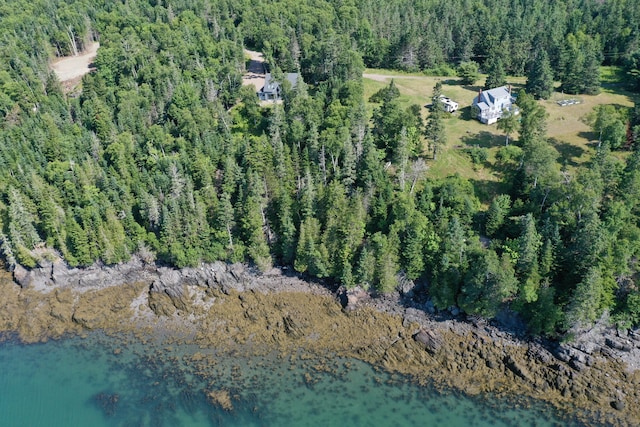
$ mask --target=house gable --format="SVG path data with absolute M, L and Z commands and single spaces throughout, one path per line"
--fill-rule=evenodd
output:
M 261 100 L 266 100 L 277 101 L 281 100 L 282 89 L 281 85 L 278 81 L 274 79 L 271 73 L 267 73 L 265 76 L 265 82 L 263 87 L 258 91 L 258 95 Z M 287 73 L 284 78 L 290 83 L 292 88 L 294 88 L 297 86 L 300 76 L 298 73 Z
M 483 123 L 490 124 L 497 122 L 497 120 L 501 118 L 505 110 L 510 111 L 514 110 L 517 115 L 517 113 L 514 105 L 515 99 L 511 94 L 511 87 L 504 86 L 484 91 L 480 90 L 479 95 L 473 99 L 473 106 L 477 108 L 478 112 L 477 118 Z

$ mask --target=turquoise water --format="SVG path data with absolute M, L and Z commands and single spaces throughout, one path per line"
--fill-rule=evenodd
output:
M 83 338 L 76 337 L 34 345 L 24 345 L 10 341 L 0 344 L 0 426 L 50 427 L 99 426 L 440 426 L 454 427 L 553 426 L 580 425 L 566 420 L 554 419 L 552 409 L 537 404 L 525 409 L 522 404 L 472 399 L 458 394 L 437 392 L 428 387 L 420 387 L 399 376 L 392 376 L 356 360 L 333 358 L 321 361 L 302 357 L 279 358 L 275 356 L 247 357 L 240 354 L 220 355 L 211 350 L 187 346 L 163 345 L 157 342 L 141 344 L 134 339 L 93 334 Z M 227 390 L 234 408 L 228 411 L 208 402 L 204 390 Z M 211 357 L 194 361 L 194 354 Z

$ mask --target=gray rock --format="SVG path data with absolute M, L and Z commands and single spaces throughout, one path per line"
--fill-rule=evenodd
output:
M 229 294 L 233 290 L 237 292 L 241 292 L 245 290 L 245 286 L 247 274 L 246 269 L 242 264 L 234 264 L 230 266 L 220 262 L 216 262 L 208 267 L 207 278 L 207 283 L 209 287 L 218 286 L 225 294 Z
M 29 271 L 19 264 L 16 265 L 13 271 L 13 275 L 14 281 L 20 285 L 23 288 L 29 287 L 31 284 L 31 278 L 29 274 Z
M 430 330 L 423 329 L 416 333 L 413 337 L 415 341 L 420 343 L 424 345 L 426 351 L 433 355 L 438 352 L 443 345 L 444 341 L 442 337 L 434 331 Z
M 354 288 L 346 291 L 346 300 L 345 311 L 352 311 L 356 310 L 360 306 L 366 304 L 371 298 L 370 294 L 359 286 L 357 286 Z
M 567 363 L 572 359 L 569 349 L 561 345 L 551 349 L 553 356 L 562 361 L 566 363 Z
M 70 270 L 68 266 L 63 260 L 59 259 L 52 263 L 51 270 L 51 278 L 54 284 L 58 286 L 72 286 L 78 283 L 77 277 L 75 277 L 78 273 L 77 268 L 74 275 Z M 95 270 L 91 268 L 85 268 L 83 276 L 90 280 L 89 277 L 95 274 Z
M 434 304 L 432 300 L 428 300 L 425 304 L 425 311 L 430 314 L 435 314 L 436 310 Z
M 181 311 L 187 311 L 191 303 L 185 280 L 181 271 L 167 268 L 162 268 L 159 275 L 158 279 L 153 282 L 149 291 L 151 293 L 159 293 L 168 296 L 175 308 Z
M 416 285 L 414 281 L 409 279 L 405 277 L 401 277 L 398 284 L 397 289 L 403 297 L 410 299 L 414 297 Z
M 622 401 L 618 399 L 615 400 L 611 402 L 611 407 L 619 411 L 621 411 L 625 409 L 625 403 Z
M 531 376 L 529 372 L 525 366 L 520 363 L 510 355 L 507 355 L 504 359 L 505 366 L 515 374 L 519 377 L 527 381 L 532 382 Z
M 420 310 L 413 308 L 407 308 L 404 313 L 403 318 L 403 327 L 407 327 L 413 323 L 421 323 L 424 317 L 422 312 Z
M 628 343 L 613 339 L 609 337 L 608 336 L 605 340 L 606 345 L 614 349 L 627 352 L 631 351 L 633 347 L 629 344 Z
M 300 338 L 303 334 L 303 326 L 295 319 L 291 315 L 287 315 L 283 317 L 283 323 L 286 334 L 294 338 Z
M 569 363 L 570 366 L 574 369 L 579 372 L 583 371 L 586 367 L 585 363 L 580 361 L 576 359 L 572 359 Z
M 528 355 L 533 359 L 537 360 L 541 363 L 545 365 L 549 365 L 553 359 L 553 355 L 543 347 L 538 344 L 531 343 L 528 350 Z

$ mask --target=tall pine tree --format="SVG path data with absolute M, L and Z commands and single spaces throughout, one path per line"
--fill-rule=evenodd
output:
M 534 56 L 529 66 L 529 72 L 527 78 L 526 91 L 537 99 L 548 99 L 551 95 L 553 91 L 553 71 L 552 71 L 548 55 L 545 49 L 540 48 Z

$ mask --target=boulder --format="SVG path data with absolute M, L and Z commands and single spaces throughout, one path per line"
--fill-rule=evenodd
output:
M 304 335 L 303 326 L 295 319 L 290 315 L 285 315 L 283 318 L 283 323 L 285 331 L 288 335 L 294 338 L 299 338 Z
M 441 349 L 444 344 L 444 340 L 439 334 L 432 330 L 422 329 L 413 336 L 415 341 L 424 345 L 426 351 L 433 355 Z
M 166 295 L 176 309 L 184 312 L 188 311 L 191 305 L 191 297 L 187 289 L 187 285 L 182 282 L 179 272 L 173 271 L 177 274 L 169 274 L 161 276 L 161 278 L 153 282 L 152 286 L 150 287 L 149 294 L 150 302 L 155 297 L 154 293 Z M 153 301 L 158 303 L 158 297 Z
M 347 290 L 345 293 L 346 297 L 345 305 L 344 307 L 345 311 L 351 311 L 355 310 L 360 306 L 364 305 L 371 298 L 369 293 L 357 285 L 355 288 Z
M 621 400 L 617 399 L 611 402 L 611 407 L 619 411 L 621 411 L 625 409 L 625 403 Z
M 521 363 L 513 357 L 511 355 L 507 355 L 504 359 L 504 363 L 506 367 L 519 377 L 529 382 L 533 382 L 532 378 L 527 368 Z
M 398 284 L 397 289 L 404 298 L 412 299 L 415 295 L 416 285 L 414 281 L 407 278 L 403 276 L 400 279 Z
M 605 344 L 611 348 L 618 350 L 627 352 L 631 351 L 633 347 L 629 343 L 618 340 L 613 339 L 609 337 L 605 339 Z

